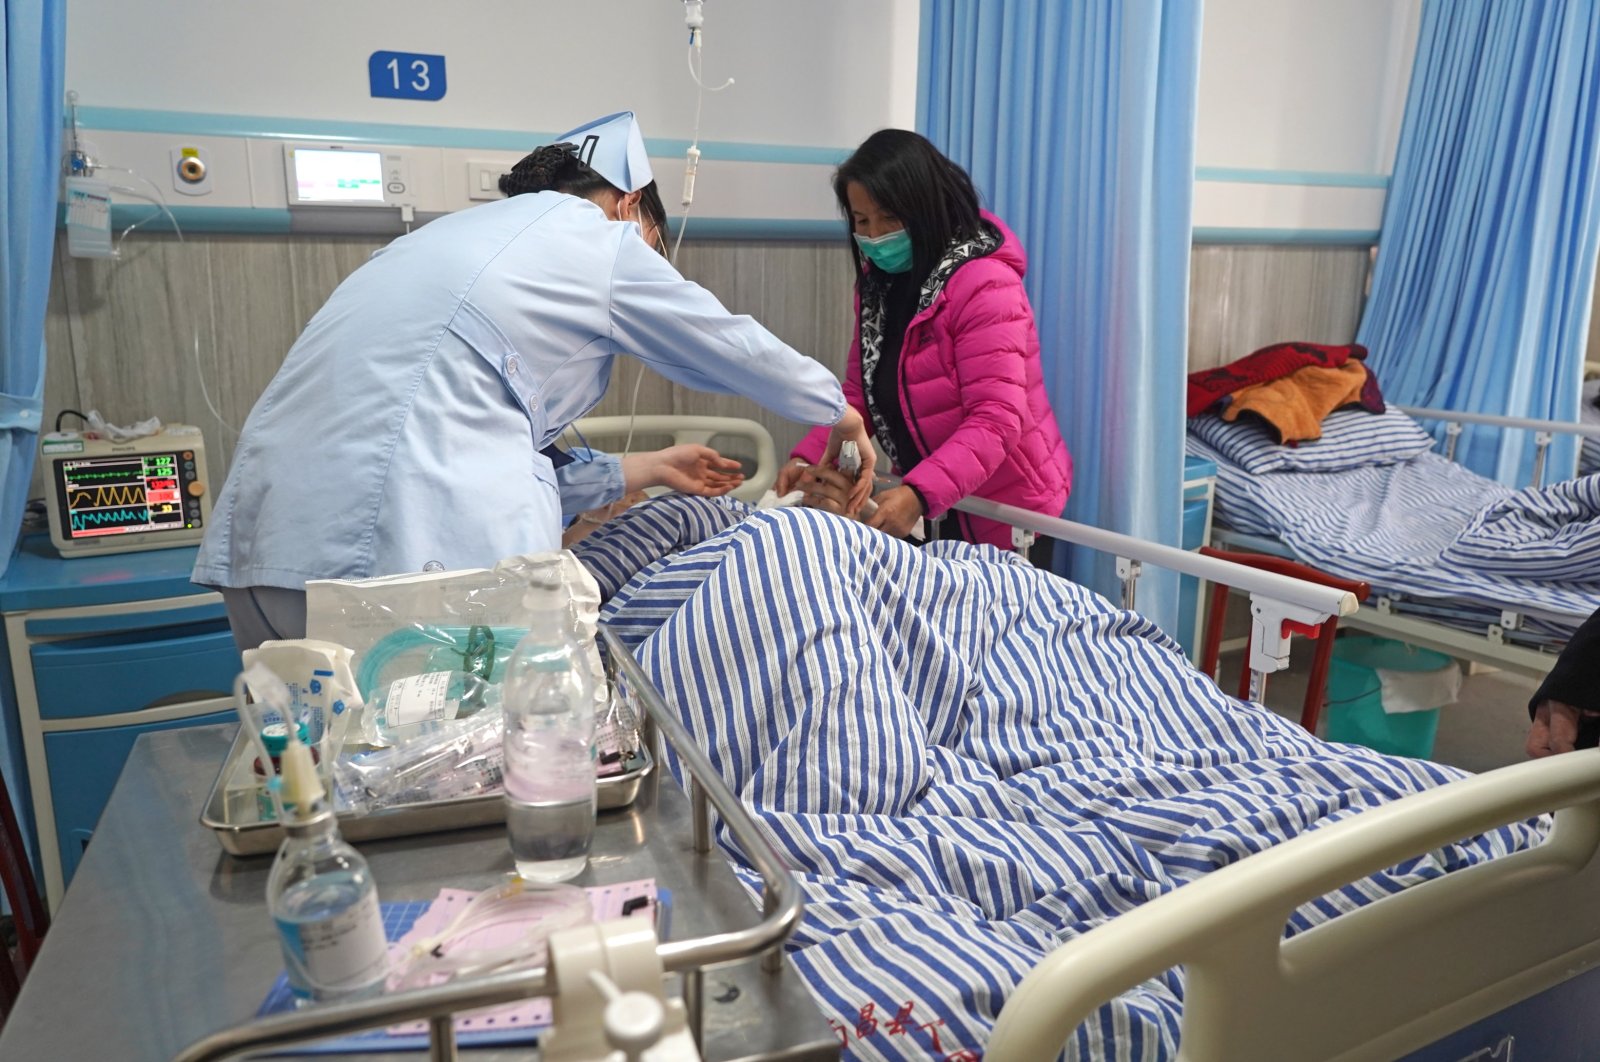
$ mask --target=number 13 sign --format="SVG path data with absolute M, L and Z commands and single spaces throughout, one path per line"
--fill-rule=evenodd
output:
M 375 97 L 433 101 L 441 99 L 446 93 L 445 56 L 377 50 L 369 57 L 368 66 L 371 96 Z

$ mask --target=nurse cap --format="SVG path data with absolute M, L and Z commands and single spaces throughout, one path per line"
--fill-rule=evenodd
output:
M 625 192 L 635 192 L 651 183 L 653 179 L 641 131 L 632 111 L 623 111 L 594 120 L 555 139 L 557 143 L 572 143 L 577 149 L 577 156 L 614 186 Z

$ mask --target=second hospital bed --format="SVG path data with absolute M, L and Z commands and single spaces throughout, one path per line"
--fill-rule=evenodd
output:
M 1258 471 L 1221 453 L 1191 428 L 1188 451 L 1218 464 L 1214 542 L 1224 547 L 1289 557 L 1337 576 L 1370 582 L 1374 598 L 1345 624 L 1534 677 L 1545 674 L 1569 633 L 1600 606 L 1600 568 L 1566 547 L 1600 535 L 1600 479 L 1582 477 L 1543 489 L 1519 492 L 1467 470 L 1451 459 L 1460 421 L 1537 430 L 1540 439 L 1535 479 L 1542 475 L 1544 447 L 1555 432 L 1600 432 L 1600 428 L 1413 409 L 1418 419 L 1450 422 L 1445 453 L 1424 452 L 1407 459 L 1324 471 L 1288 470 Z M 1482 533 L 1488 507 L 1507 508 L 1525 504 L 1554 511 L 1567 506 L 1588 513 L 1592 531 L 1546 542 L 1555 557 L 1549 569 L 1532 573 L 1517 564 L 1507 542 L 1502 566 L 1490 552 L 1464 564 L 1457 540 L 1465 532 Z M 1367 419 L 1368 413 L 1334 415 Z

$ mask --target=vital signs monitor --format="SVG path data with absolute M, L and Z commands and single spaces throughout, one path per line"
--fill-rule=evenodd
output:
M 198 427 L 171 423 L 156 434 L 120 442 L 89 432 L 53 432 L 40 438 L 51 540 L 63 557 L 107 554 L 198 544 L 210 515 L 203 437 Z

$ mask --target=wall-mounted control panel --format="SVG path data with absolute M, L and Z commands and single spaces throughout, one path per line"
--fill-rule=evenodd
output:
M 411 165 L 406 151 L 356 144 L 303 142 L 284 144 L 283 151 L 287 197 L 289 207 L 396 207 L 416 203 L 416 198 L 411 179 Z

